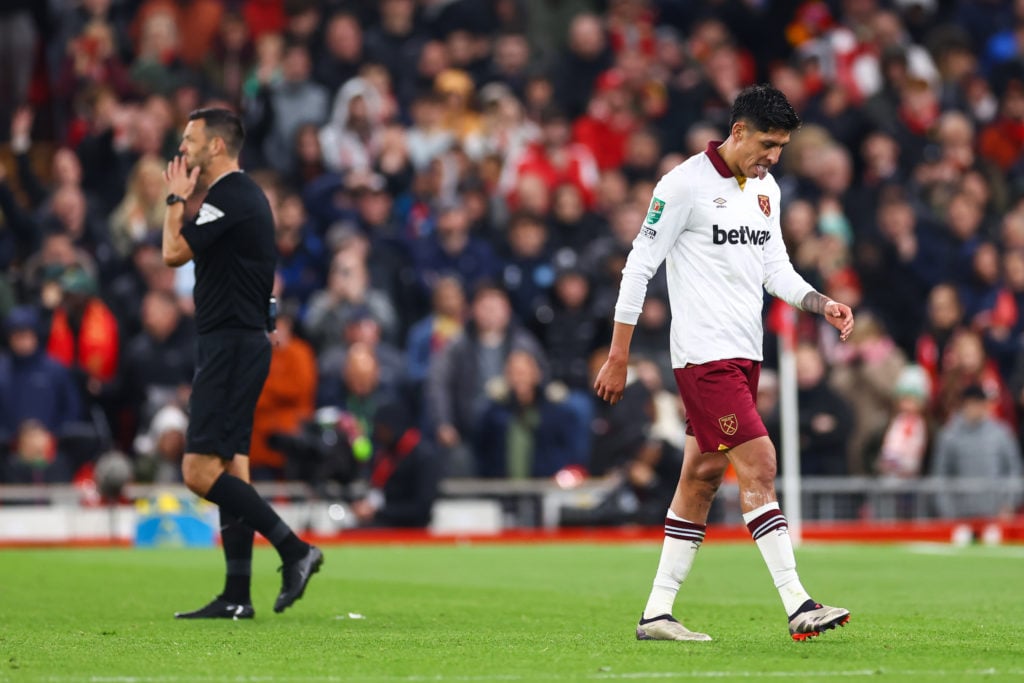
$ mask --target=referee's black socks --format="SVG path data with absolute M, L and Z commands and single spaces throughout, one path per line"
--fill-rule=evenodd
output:
M 285 563 L 300 559 L 308 550 L 308 545 L 296 536 L 288 526 L 250 484 L 223 471 L 204 497 L 232 515 L 240 519 L 248 526 L 261 534 L 272 543 Z
M 254 531 L 240 519 L 223 508 L 219 508 L 221 541 L 225 560 L 226 574 L 224 591 L 219 597 L 227 602 L 235 604 L 251 604 L 250 589 Z

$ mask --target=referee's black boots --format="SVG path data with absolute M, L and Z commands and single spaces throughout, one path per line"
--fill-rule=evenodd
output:
M 309 581 L 314 573 L 318 572 L 323 562 L 323 554 L 317 546 L 310 545 L 306 554 L 297 560 L 285 564 L 278 570 L 282 572 L 282 589 L 275 602 L 274 611 L 278 613 L 282 612 L 302 596 Z

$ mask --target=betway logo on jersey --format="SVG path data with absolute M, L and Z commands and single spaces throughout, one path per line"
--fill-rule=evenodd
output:
M 737 244 L 764 245 L 770 238 L 770 232 L 767 230 L 754 230 L 747 226 L 741 226 L 737 229 L 731 229 L 727 230 L 719 228 L 716 223 L 713 227 L 713 243 L 717 245 L 732 244 Z

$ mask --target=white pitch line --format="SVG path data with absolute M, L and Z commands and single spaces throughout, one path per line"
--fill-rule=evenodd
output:
M 788 678 L 808 678 L 823 679 L 828 677 L 861 678 L 881 676 L 896 677 L 912 677 L 921 680 L 954 676 L 1023 677 L 1024 669 L 985 669 L 963 670 L 927 669 L 890 669 L 883 667 L 857 670 L 811 671 L 802 670 L 782 671 L 721 671 L 601 672 L 554 674 L 413 675 L 409 676 L 365 675 L 357 676 L 359 681 L 377 681 L 393 683 L 479 683 L 491 681 L 627 680 L 667 679 Z M 51 683 L 197 683 L 223 681 L 235 683 L 344 683 L 355 679 L 351 676 L 328 675 L 320 676 L 257 676 L 232 675 L 224 677 L 202 676 L 88 676 L 81 677 L 53 676 L 43 679 Z M 1 674 L 0 680 L 7 680 Z
M 1005 546 L 957 547 L 950 544 L 940 543 L 916 543 L 906 546 L 907 550 L 914 554 L 966 557 L 983 557 L 987 559 L 1017 559 L 1024 558 L 1024 547 L 1012 546 Z

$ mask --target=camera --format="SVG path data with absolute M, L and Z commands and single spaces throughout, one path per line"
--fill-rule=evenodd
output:
M 286 454 L 285 479 L 309 482 L 320 494 L 338 498 L 339 491 L 356 481 L 360 472 L 356 453 L 358 437 L 353 438 L 352 432 L 345 427 L 352 420 L 350 415 L 332 406 L 318 409 L 312 419 L 302 424 L 297 433 L 273 433 L 267 439 L 267 446 Z

